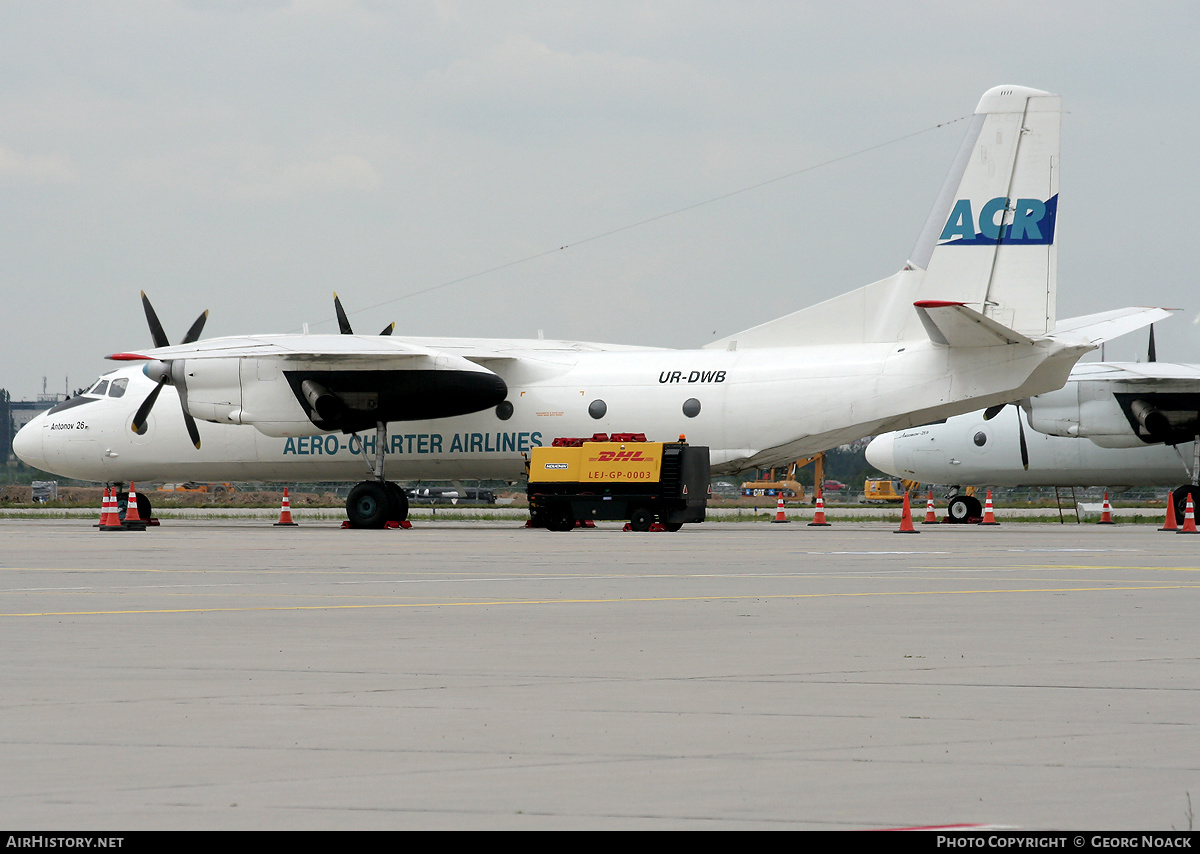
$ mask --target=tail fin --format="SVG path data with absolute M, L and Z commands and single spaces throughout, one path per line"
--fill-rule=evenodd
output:
M 1057 95 L 1023 87 L 1001 86 L 984 93 L 950 172 L 921 233 L 908 264 L 891 277 L 795 313 L 709 344 L 710 348 L 727 349 L 859 341 L 865 343 L 927 339 L 926 329 L 913 303 L 937 301 L 964 303 L 1005 327 L 1027 336 L 1045 335 L 1055 324 L 1057 253 L 1055 230 L 1057 213 L 1061 100 Z

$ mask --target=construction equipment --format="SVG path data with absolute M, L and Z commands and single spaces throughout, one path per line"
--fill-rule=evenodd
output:
M 864 484 L 864 501 L 902 501 L 906 495 L 911 496 L 921 488 L 921 482 L 903 479 L 867 479 Z
M 229 482 L 211 484 L 192 482 L 184 483 L 163 483 L 155 491 L 209 494 L 223 494 L 237 491 L 233 484 Z
M 819 494 L 823 476 L 824 451 L 793 462 L 788 468 L 786 476 L 782 478 L 777 477 L 775 468 L 765 470 L 765 476 L 752 481 L 742 482 L 740 494 L 744 497 L 782 497 L 788 499 L 805 500 L 806 493 L 803 485 L 796 479 L 800 468 L 815 462 L 814 493 Z
M 590 439 L 555 439 L 551 446 L 532 448 L 528 465 L 529 482 L 527 490 L 533 526 L 558 531 L 572 530 L 580 520 L 628 520 L 631 530 L 648 532 L 655 523 L 670 531 L 678 531 L 684 523 L 704 521 L 710 481 L 709 449 L 705 446 L 689 446 L 682 435 L 677 443 L 648 442 L 643 434 L 596 434 Z
M 792 479 L 784 480 L 762 480 L 743 482 L 741 486 L 741 493 L 743 497 L 774 497 L 792 498 L 803 500 L 805 496 L 804 486 Z
M 902 501 L 907 493 L 903 488 L 898 489 L 899 483 L 892 479 L 867 479 L 864 484 L 864 500 L 869 502 L 876 501 L 886 502 L 891 501 Z

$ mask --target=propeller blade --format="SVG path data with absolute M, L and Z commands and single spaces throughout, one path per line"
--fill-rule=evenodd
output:
M 1017 414 L 1020 450 L 1022 463 L 1025 471 L 1029 471 L 1029 457 L 1021 409 L 1018 405 L 1017 410 Z
M 150 393 L 138 409 L 132 421 L 131 427 L 134 432 L 140 435 L 144 433 L 146 428 L 146 420 L 165 382 L 160 381 Z
M 1153 324 L 1151 324 L 1149 328 L 1148 358 L 1148 362 L 1156 362 L 1156 350 Z
M 339 298 L 335 291 L 334 296 L 335 309 L 341 334 L 354 334 L 347 317 Z
M 149 300 L 144 291 L 141 291 L 141 297 L 145 313 L 150 329 L 153 343 L 155 347 L 165 347 L 170 346 L 169 341 L 157 316 Z
M 181 408 L 186 428 L 189 436 L 196 449 L 199 450 L 201 446 L 201 441 L 198 429 L 194 418 L 184 409 L 182 409 L 182 400 L 181 403 Z
M 394 330 L 395 326 L 395 322 L 391 322 L 380 334 L 382 336 L 390 336 Z
M 192 343 L 199 339 L 201 333 L 207 319 L 209 313 L 206 309 L 192 325 L 185 334 L 181 342 L 183 344 L 187 344 Z
M 989 407 L 984 411 L 983 417 L 986 422 L 991 420 L 1002 411 L 1007 404 L 1002 404 Z

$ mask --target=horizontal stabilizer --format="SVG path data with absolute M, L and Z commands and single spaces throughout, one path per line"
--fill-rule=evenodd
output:
M 1052 332 L 1052 336 L 1061 340 L 1073 339 L 1095 345 L 1139 329 L 1171 316 L 1171 312 L 1179 310 L 1150 307 L 1128 307 L 1126 308 L 1061 320 L 1057 323 Z
M 1030 339 L 1008 328 L 959 302 L 943 301 L 918 301 L 914 306 L 928 335 L 934 343 L 956 347 L 983 347 L 1033 343 Z

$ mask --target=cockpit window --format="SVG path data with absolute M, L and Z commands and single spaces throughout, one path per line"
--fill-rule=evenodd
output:
M 101 379 L 88 393 L 93 395 L 102 396 L 106 393 L 110 381 Z
M 111 382 L 111 386 L 108 392 L 108 396 L 115 398 L 122 397 L 126 390 L 128 383 L 128 378 L 119 378 Z

